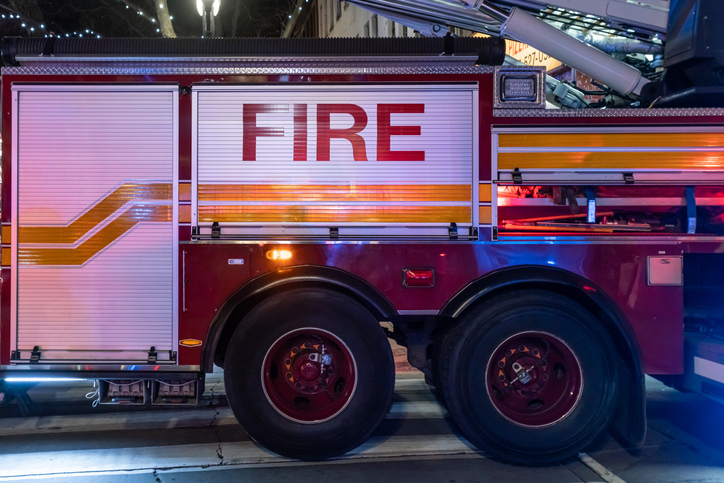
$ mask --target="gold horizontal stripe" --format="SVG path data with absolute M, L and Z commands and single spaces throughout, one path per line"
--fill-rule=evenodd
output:
M 129 201 L 134 200 L 168 200 L 172 199 L 171 185 L 167 183 L 143 184 L 125 183 L 96 204 L 69 225 L 65 226 L 42 226 L 38 227 L 30 226 L 24 227 L 19 225 L 19 243 L 50 243 L 67 244 L 74 243 Z
M 189 205 L 179 205 L 179 211 L 178 213 L 179 223 L 190 223 L 191 221 L 191 206 Z
M 492 224 L 492 208 L 489 206 L 479 206 L 479 224 Z
M 369 202 L 390 201 L 401 202 L 424 201 L 471 201 L 471 185 L 462 184 L 444 185 L 306 185 L 279 185 L 208 184 L 199 186 L 199 201 L 320 201 L 335 202 L 352 201 Z
M 179 201 L 191 201 L 191 183 L 185 183 L 181 182 L 183 183 L 179 183 Z
M 479 201 L 482 202 L 490 202 L 492 199 L 492 191 L 491 184 L 480 184 L 479 187 Z
M 4 243 L 11 243 L 11 226 L 3 226 L 0 230 L 0 238 L 3 244 Z
M 572 152 L 568 153 L 504 153 L 498 155 L 498 168 L 511 170 L 517 167 L 522 170 L 527 169 L 618 169 L 625 170 L 648 169 L 721 169 L 724 165 L 724 153 L 710 152 L 618 152 L 614 153 L 596 152 Z
M 6 247 L 5 247 L 1 249 L 0 255 L 1 259 L 0 260 L 0 264 L 5 267 L 7 267 L 11 265 L 11 249 Z
M 499 134 L 499 147 L 511 148 L 529 147 L 534 148 L 561 147 L 624 147 L 717 147 L 724 146 L 724 133 L 573 133 L 561 134 L 528 133 L 524 134 Z
M 141 222 L 171 222 L 171 206 L 163 205 L 159 206 L 139 205 L 134 205 L 79 246 L 74 248 L 50 248 L 30 249 L 18 248 L 18 264 L 23 265 L 81 265 L 122 236 L 137 224 Z
M 199 218 L 201 222 L 296 222 L 329 223 L 355 222 L 360 223 L 471 223 L 471 207 L 463 207 L 372 206 L 218 206 L 199 207 Z

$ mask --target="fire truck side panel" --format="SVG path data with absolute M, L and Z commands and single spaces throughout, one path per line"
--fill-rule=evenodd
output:
M 542 270 L 550 270 L 549 280 L 561 280 L 560 289 L 526 276 L 524 270 L 519 270 L 515 283 L 506 282 L 505 286 L 494 286 L 499 290 L 534 286 L 564 291 L 565 277 L 557 274 L 560 270 L 577 275 L 588 281 L 583 290 L 610 298 L 629 322 L 640 347 L 645 371 L 652 374 L 674 374 L 682 371 L 682 287 L 646 286 L 647 257 L 662 253 L 680 253 L 680 249 L 672 245 L 642 244 L 632 247 L 628 244 L 607 244 L 489 243 L 481 244 L 459 243 L 395 243 L 373 244 L 345 243 L 241 245 L 220 242 L 214 245 L 182 245 L 186 253 L 186 270 L 190 273 L 204 273 L 204 277 L 186 278 L 186 310 L 183 318 L 181 338 L 204 338 L 219 307 L 239 289 L 243 292 L 246 281 L 276 271 L 280 280 L 291 267 L 298 267 L 303 274 L 305 267 L 330 267 L 339 269 L 371 284 L 400 313 L 437 313 L 472 281 L 480 279 L 479 290 L 485 296 L 489 296 L 492 283 L 485 278 L 488 274 L 524 267 L 535 266 Z M 411 267 L 434 269 L 436 286 L 430 288 L 412 288 L 403 286 L 403 269 Z M 199 364 L 200 349 L 186 349 L 180 353 L 180 363 L 191 365 Z M 292 255 L 288 260 L 271 260 L 265 255 L 275 250 L 286 250 Z M 244 265 L 230 265 L 227 261 L 244 259 Z
M 15 361 L 29 360 L 37 347 L 45 361 L 145 361 L 153 347 L 160 352 L 158 361 L 170 361 L 176 346 L 175 283 L 177 176 L 177 88 L 168 86 L 16 86 L 13 126 L 17 141 L 13 170 L 12 256 L 11 343 Z
M 605 271 L 628 253 L 632 258 L 631 243 L 620 240 L 610 246 L 603 242 L 593 246 L 587 241 L 577 246 L 573 243 L 554 249 L 544 243 L 529 245 L 519 242 L 513 245 L 501 240 L 494 243 L 476 246 L 466 244 L 450 244 L 450 254 L 459 257 L 454 272 L 436 264 L 436 287 L 431 290 L 403 289 L 400 280 L 402 268 L 428 260 L 430 253 L 438 251 L 433 245 L 390 244 L 378 247 L 349 244 L 297 246 L 293 263 L 332 266 L 347 270 L 371 283 L 400 310 L 440 310 L 449 299 L 471 281 L 483 277 L 490 271 L 520 264 L 549 266 L 550 257 L 554 257 L 556 266 L 588 278 L 617 303 L 625 313 L 639 339 L 646 371 L 656 373 L 675 373 L 681 370 L 680 347 L 680 327 L 663 337 L 664 327 L 671 328 L 682 309 L 676 306 L 679 295 L 664 298 L 668 304 L 652 304 L 661 309 L 658 314 L 644 308 L 647 300 L 656 300 L 660 292 L 673 293 L 677 288 L 639 286 L 630 288 L 637 293 L 623 293 L 615 275 Z M 191 97 L 183 94 L 179 98 L 179 239 L 188 241 L 191 234 L 191 221 L 185 214 L 191 207 L 191 198 L 184 198 L 191 185 L 192 140 Z M 484 182 L 491 179 L 490 151 L 491 125 L 581 125 L 581 119 L 565 118 L 492 117 L 489 98 L 481 94 L 479 101 L 479 179 Z M 348 250 L 359 250 L 362 246 L 375 250 L 385 250 L 384 258 L 397 261 L 373 276 L 368 270 L 329 263 L 330 257 L 336 259 L 352 257 Z M 482 92 L 488 92 L 492 85 L 492 76 L 370 76 L 354 78 L 356 82 L 411 81 L 478 81 Z M 202 317 L 203 308 L 193 307 L 194 302 L 187 291 L 187 311 L 197 310 L 194 316 L 184 315 L 180 324 L 180 338 L 189 337 L 204 339 L 203 330 L 212 322 L 213 314 Z M 43 76 L 42 82 L 134 82 L 146 79 L 130 77 L 114 78 L 99 76 Z M 626 260 L 629 279 L 642 281 L 645 276 L 645 256 L 659 252 L 651 245 L 641 245 L 639 258 Z M 689 118 L 682 113 L 681 117 L 656 117 L 647 121 L 647 125 L 694 124 L 707 124 L 717 121 L 716 117 Z M 585 126 L 641 124 L 641 117 L 630 116 L 617 117 L 585 118 Z M 255 266 L 258 262 L 271 269 L 273 265 L 250 243 L 249 279 L 262 274 L 264 270 Z M 483 216 L 493 216 L 482 193 L 489 188 L 480 188 L 478 195 L 482 205 L 480 209 L 481 239 L 491 239 Z M 217 299 L 224 300 L 245 284 L 246 279 L 241 277 L 214 291 Z M 3 364 L 9 362 L 9 327 L 4 316 L 0 338 Z M 253 79 L 240 76 L 228 76 L 224 80 L 230 83 L 254 81 L 263 83 L 285 81 L 281 76 L 261 76 Z M 207 78 L 186 76 L 158 76 L 153 80 L 190 85 Z M 4 146 L 4 190 L 12 186 L 9 145 Z M 322 75 L 310 78 L 316 82 L 350 82 L 353 77 Z M 37 81 L 38 77 L 6 76 L 3 83 L 5 99 L 9 96 L 8 84 L 13 81 Z M 183 348 L 180 358 L 187 361 L 198 360 L 196 348 Z M 3 199 L 3 227 L 10 227 L 8 196 Z M 537 257 L 534 253 L 542 247 L 562 253 L 542 252 Z M 288 82 L 307 80 L 304 76 L 288 77 Z M 516 254 L 526 252 L 527 260 L 518 260 Z M 235 256 L 229 247 L 230 253 L 219 257 L 229 259 Z M 478 260 L 492 258 L 496 263 L 482 263 Z M 474 271 L 469 260 L 477 261 Z M 7 293 L 9 284 L 5 283 L 2 290 Z M 9 120 L 9 113 L 6 108 L 3 115 Z M 9 306 L 3 305 L 3 310 L 9 313 Z M 661 327 L 660 320 L 670 320 Z M 8 123 L 3 126 L 7 137 Z M 9 247 L 4 237 L 4 249 Z M 570 262 L 562 261 L 570 255 Z M 240 267 L 226 266 L 229 270 Z M 607 265 L 603 260 L 613 261 Z

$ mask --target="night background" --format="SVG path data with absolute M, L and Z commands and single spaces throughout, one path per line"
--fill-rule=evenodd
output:
M 51 34 L 66 37 L 86 36 L 119 37 L 162 37 L 161 21 L 162 11 L 167 9 L 175 37 L 201 37 L 202 20 L 197 11 L 196 0 L 0 0 L 0 36 L 44 37 Z M 279 37 L 288 14 L 293 9 L 294 0 L 222 0 L 216 22 L 216 34 L 220 37 Z

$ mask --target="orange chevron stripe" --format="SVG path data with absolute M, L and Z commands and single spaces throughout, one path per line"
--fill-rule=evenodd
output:
M 81 265 L 111 244 L 140 222 L 172 222 L 172 207 L 167 205 L 133 205 L 121 215 L 76 248 L 50 248 L 28 249 L 18 248 L 18 264 L 23 265 Z
M 86 212 L 69 225 L 48 227 L 44 226 L 20 226 L 18 235 L 19 243 L 47 243 L 70 244 L 76 242 L 109 216 L 114 213 L 129 201 L 134 200 L 171 200 L 173 192 L 171 184 L 167 183 L 138 184 L 132 183 L 125 183 L 93 206 Z
M 280 201 L 284 202 L 311 201 L 341 202 L 352 201 L 371 202 L 390 201 L 401 202 L 424 201 L 471 201 L 472 189 L 470 184 L 389 185 L 278 185 L 274 184 L 254 185 L 232 184 L 205 184 L 198 187 L 199 201 Z

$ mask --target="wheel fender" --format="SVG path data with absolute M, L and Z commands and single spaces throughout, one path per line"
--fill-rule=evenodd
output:
M 267 297 L 292 286 L 331 287 L 355 298 L 367 308 L 380 320 L 391 318 L 396 314 L 394 307 L 377 289 L 362 279 L 345 271 L 328 267 L 308 265 L 282 268 L 265 274 L 251 280 L 242 286 L 227 299 L 218 310 L 208 330 L 202 357 L 202 368 L 211 373 L 218 349 L 228 343 L 228 339 L 236 326 L 235 322 L 241 319 L 245 310 Z
M 641 448 L 646 435 L 645 384 L 642 360 L 636 337 L 630 324 L 617 306 L 609 296 L 589 280 L 568 271 L 552 267 L 530 266 L 519 266 L 500 270 L 487 275 L 469 284 L 448 301 L 438 315 L 457 318 L 475 303 L 493 295 L 510 290 L 518 290 L 528 288 L 542 288 L 559 292 L 572 298 L 594 313 L 607 327 L 613 338 L 619 352 L 627 363 L 618 371 L 621 382 L 618 410 L 613 423 L 613 429 L 617 435 L 634 448 Z

